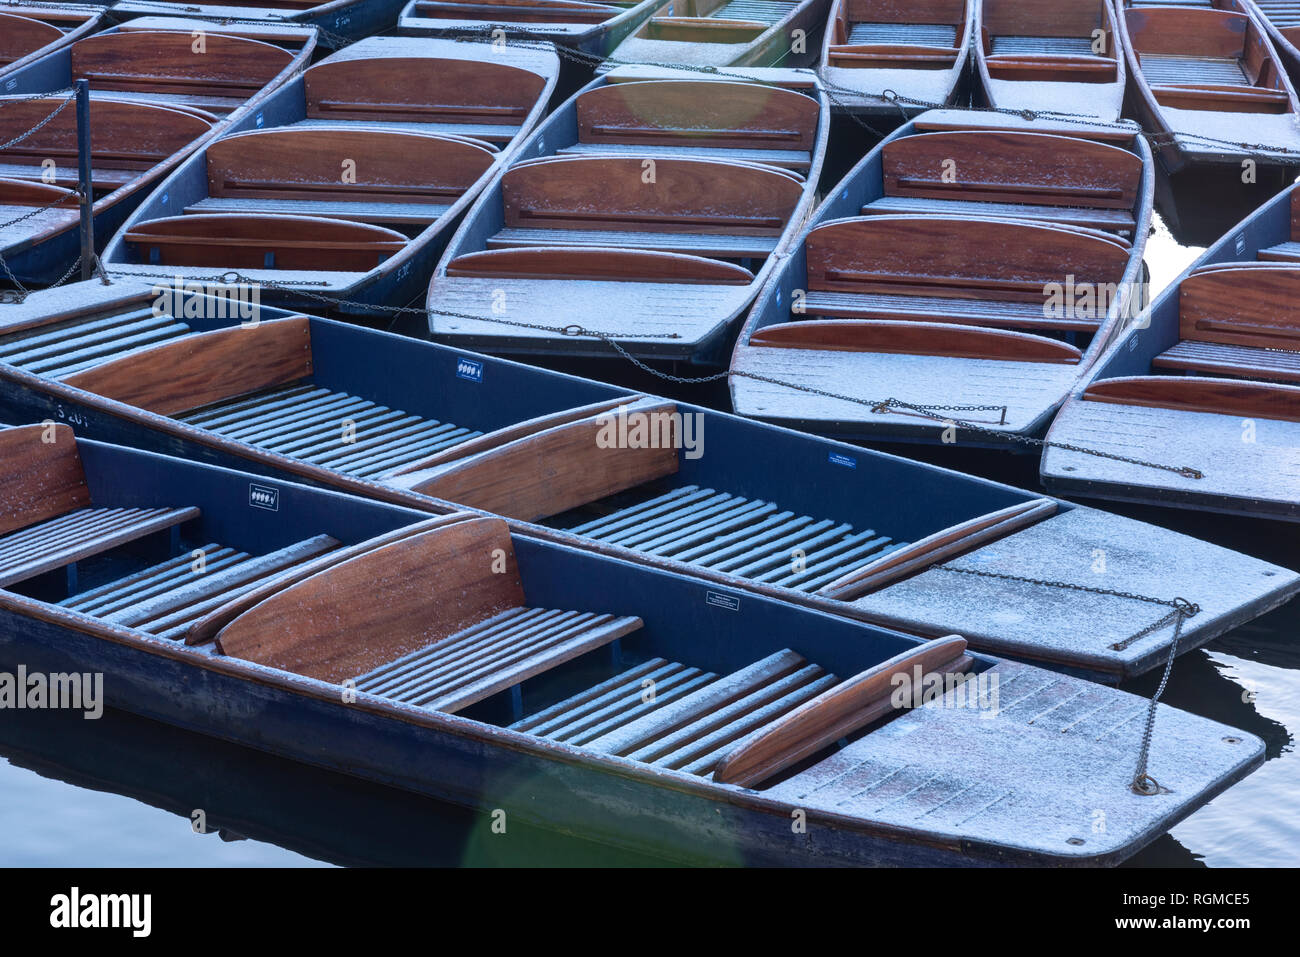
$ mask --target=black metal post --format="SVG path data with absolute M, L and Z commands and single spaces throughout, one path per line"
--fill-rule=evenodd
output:
M 75 80 L 77 135 L 80 191 L 80 215 L 81 279 L 86 280 L 93 276 L 94 262 L 93 198 L 92 183 L 90 113 L 90 97 L 89 82 L 84 79 Z

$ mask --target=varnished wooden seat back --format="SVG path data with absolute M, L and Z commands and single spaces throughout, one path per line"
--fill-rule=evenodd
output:
M 1052 283 L 1064 285 L 1072 274 L 1075 285 L 1120 283 L 1128 266 L 1129 250 L 1119 242 L 1092 232 L 1053 225 L 996 220 L 965 220 L 952 218 L 912 216 L 880 216 L 832 221 L 813 230 L 805 241 L 809 290 L 997 300 L 1046 303 Z
M 506 64 L 484 61 L 422 57 L 376 57 L 365 59 L 330 59 L 308 69 L 304 75 L 307 117 L 316 119 L 365 120 L 380 122 L 438 122 L 515 125 L 522 123 L 545 88 L 546 79 L 536 73 Z
M 747 285 L 754 280 L 754 274 L 742 266 L 694 255 L 648 250 L 592 248 L 519 248 L 488 250 L 458 256 L 447 265 L 447 276 L 473 278 L 597 281 L 725 285 Z
M 181 337 L 141 349 L 63 378 L 65 384 L 162 415 L 172 415 L 228 399 L 306 378 L 313 372 L 309 321 L 306 317 L 292 317 Z
M 982 7 L 981 42 L 989 75 L 995 79 L 1053 82 L 1111 82 L 1118 76 L 1118 64 L 1107 0 L 1093 0 L 1081 3 L 1076 0 L 984 0 Z M 1071 38 L 1085 41 L 1090 47 L 1074 52 L 1028 52 L 996 53 L 995 37 L 1038 38 Z
M 259 269 L 368 271 L 406 247 L 408 240 L 401 232 L 373 225 L 315 216 L 217 214 L 168 217 L 140 222 L 124 234 L 125 241 L 136 250 L 142 262 L 160 266 L 196 266 L 230 269 Z
M 169 157 L 211 130 L 212 123 L 193 112 L 155 105 L 94 97 L 91 104 L 91 145 L 92 163 L 96 169 L 146 170 Z M 67 108 L 39 129 L 0 152 L 0 162 L 28 163 L 38 167 L 46 159 L 53 159 L 58 167 L 76 171 L 78 155 L 75 110 Z M 0 142 L 8 142 L 46 120 L 59 103 L 56 98 L 29 101 L 0 100 Z
M 531 227 L 779 235 L 802 198 L 804 186 L 791 175 L 768 167 L 701 159 L 642 160 L 634 157 L 558 157 L 520 163 L 508 170 L 502 181 L 505 223 L 509 227 Z
M 924 133 L 897 138 L 884 146 L 882 153 L 883 186 L 886 196 L 897 196 L 1132 210 L 1135 206 L 1143 172 L 1142 161 L 1138 155 L 1115 145 L 1059 135 L 998 130 L 962 130 Z
M 216 640 L 222 653 L 328 681 L 344 681 L 440 640 L 510 609 L 524 606 L 525 599 L 508 528 L 503 520 L 468 516 L 355 555 L 277 592 L 234 619 L 220 631 Z
M 293 200 L 368 201 L 446 203 L 463 194 L 493 165 L 494 152 L 479 145 L 453 137 L 428 134 L 329 127 L 289 127 L 224 136 L 205 151 L 210 197 Z
M 60 425 L 32 425 L 0 429 L 0 536 L 90 505 L 91 500 L 74 435 L 69 426 Z
M 6 65 L 61 39 L 64 33 L 57 27 L 42 21 L 10 13 L 0 13 L 0 66 Z
M 247 38 L 208 33 L 200 50 L 189 32 L 155 30 L 104 33 L 75 42 L 70 49 L 73 78 L 89 80 L 94 90 L 192 94 L 208 96 L 249 97 L 276 78 L 291 62 L 294 54 L 272 44 Z
M 1295 351 L 1300 350 L 1300 266 L 1246 264 L 1239 266 L 1221 267 L 1195 272 L 1181 282 L 1179 293 L 1179 333 L 1182 340 L 1264 348 L 1278 348 Z
M 544 429 L 531 429 L 517 437 L 505 436 L 503 442 L 491 436 L 465 445 L 388 480 L 389 484 L 517 519 L 531 521 L 555 515 L 676 473 L 679 467 L 681 416 L 674 404 L 658 400 L 625 398 L 607 402 L 581 416 L 559 415 Z
M 819 112 L 817 101 L 803 93 L 751 83 L 700 80 L 652 80 L 611 84 L 584 92 L 576 102 L 579 142 L 597 144 L 652 145 L 813 150 L 816 141 Z
M 414 7 L 415 16 L 434 18 L 466 20 L 484 20 L 496 22 L 599 24 L 618 15 L 624 8 L 615 5 L 577 0 L 424 0 Z

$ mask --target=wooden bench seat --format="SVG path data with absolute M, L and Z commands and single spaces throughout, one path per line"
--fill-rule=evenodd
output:
M 803 196 L 804 186 L 795 176 L 776 168 L 695 158 L 657 161 L 650 177 L 640 158 L 615 156 L 562 156 L 518 163 L 501 179 L 505 228 L 487 241 L 490 249 L 516 245 L 604 245 L 710 254 L 732 258 L 763 257 L 772 251 Z
M 489 238 L 486 245 L 490 249 L 506 249 L 522 247 L 567 247 L 586 246 L 682 253 L 690 255 L 729 259 L 764 258 L 775 251 L 780 237 L 706 233 L 681 233 L 595 229 L 517 227 L 502 229 Z
M 438 518 L 422 531 L 357 552 L 305 578 L 296 578 L 224 624 L 216 637 L 219 652 L 327 681 L 354 679 L 359 690 L 420 707 L 453 713 L 641 628 L 640 618 L 529 607 L 516 565 L 509 528 L 499 519 L 460 514 Z M 479 558 L 497 553 L 504 555 L 504 570 Z
M 799 92 L 752 83 L 700 80 L 648 80 L 610 84 L 581 94 L 575 105 L 578 128 L 577 143 L 561 150 L 561 155 L 622 154 L 644 157 L 710 156 L 807 169 L 817 140 L 820 111 L 816 100 Z
M 1058 223 L 1108 231 L 1131 237 L 1137 222 L 1132 212 L 1126 210 L 1069 206 L 1036 205 L 1025 203 L 1003 203 L 973 199 L 969 200 L 950 198 L 943 199 L 905 196 L 884 196 L 863 207 L 860 212 L 864 215 L 922 214 L 983 216 Z
M 788 150 L 753 148 L 733 148 L 692 145 L 635 145 L 581 142 L 557 149 L 557 155 L 571 156 L 614 155 L 636 156 L 646 158 L 709 158 L 767 165 L 805 172 L 811 166 L 811 152 L 804 150 Z
M 260 214 L 301 216 L 316 215 L 362 223 L 397 225 L 427 225 L 435 222 L 448 212 L 450 205 L 427 202 L 399 202 L 310 199 L 287 199 L 224 197 L 208 197 L 184 208 L 185 214 Z
M 479 123 L 453 122 L 436 123 L 395 121 L 386 119 L 364 120 L 366 128 L 398 132 L 452 136 L 496 151 L 508 144 L 519 134 L 522 126 Z M 309 119 L 296 120 L 294 127 L 300 129 L 338 129 L 339 119 Z
M 110 95 L 105 97 L 92 96 L 91 113 L 92 175 L 96 188 L 111 189 L 126 183 L 181 150 L 211 130 L 212 122 L 190 111 L 114 98 Z M 32 134 L 0 153 L 0 177 L 41 179 L 43 160 L 54 160 L 57 186 L 75 185 L 78 174 L 78 160 L 75 110 L 68 107 Z M 57 105 L 57 99 L 26 101 L 0 98 L 0 143 L 8 141 L 45 121 Z
M 600 24 L 624 11 L 620 6 L 580 0 L 420 0 L 414 10 L 416 16 L 439 19 L 478 20 L 532 23 L 557 23 Z
M 802 304 L 804 314 L 867 319 L 903 319 L 1056 330 L 1098 328 L 1110 312 L 1106 301 L 1124 277 L 1131 251 L 1125 244 L 1104 234 L 1055 224 L 913 216 L 872 216 L 828 222 L 812 230 L 805 239 L 808 290 Z M 1063 301 L 1068 276 L 1077 288 L 1091 290 L 1092 308 L 1064 308 L 1075 303 L 1053 303 L 1051 288 L 1058 287 Z
M 985 62 L 991 79 L 1033 82 L 1107 83 L 1115 81 L 1118 75 L 1118 62 L 1110 57 L 1086 55 L 1042 54 L 1038 55 L 1022 54 L 1002 54 L 987 57 Z
M 749 345 L 759 347 L 941 356 L 976 359 L 1079 364 L 1083 353 L 1073 345 L 1041 336 L 1005 330 L 938 323 L 836 319 L 832 320 L 805 320 L 762 327 L 752 334 Z
M 952 68 L 956 63 L 959 49 L 943 49 L 930 46 L 894 45 L 890 46 L 838 44 L 829 47 L 827 51 L 827 66 L 839 68 L 865 68 L 883 70 L 944 70 Z
M 95 504 L 87 487 L 73 432 L 65 425 L 34 425 L 0 429 L 0 587 L 4 587 L 75 563 L 198 517 L 199 510 L 191 507 L 119 507 Z
M 340 127 L 304 128 L 292 126 L 227 136 L 207 147 L 208 199 L 193 206 L 196 211 L 243 212 L 300 215 L 306 213 L 361 222 L 431 223 L 493 166 L 493 151 L 455 137 Z
M 1281 381 L 1300 381 L 1300 267 L 1278 264 L 1222 264 L 1192 273 L 1182 281 L 1179 291 L 1179 343 L 1154 358 L 1153 367 Z
M 263 581 L 337 550 L 341 543 L 325 534 L 257 556 L 212 542 L 202 547 L 204 561 L 202 574 L 194 571 L 195 556 L 191 551 L 89 591 L 82 592 L 60 602 L 63 607 L 114 625 L 132 628 L 163 639 L 177 641 L 183 638 L 191 625 L 208 612 L 258 587 Z
M 672 283 L 685 286 L 704 285 L 745 286 L 753 281 L 754 275 L 742 266 L 678 252 L 629 248 L 583 248 L 577 244 L 560 247 L 529 246 L 495 249 L 458 256 L 447 265 L 448 277 L 474 278 L 571 280 Z
M 1082 395 L 1082 400 L 1115 404 L 1230 416 L 1236 418 L 1258 418 L 1300 422 L 1300 387 L 1287 385 L 1205 377 L 1165 376 L 1123 377 L 1099 380 L 1088 386 Z
M 407 123 L 411 132 L 460 134 L 504 144 L 516 135 L 545 89 L 547 80 L 536 72 L 497 61 L 434 57 L 336 55 L 304 71 L 307 122 L 302 127 L 320 122 L 361 121 L 380 127 Z
M 107 32 L 79 40 L 70 47 L 70 63 L 73 79 L 87 79 L 95 91 L 118 91 L 134 94 L 165 96 L 228 112 L 271 83 L 293 62 L 294 53 L 273 44 L 249 38 L 212 33 L 206 36 L 203 50 L 196 50 L 190 32 L 159 30 L 139 30 L 122 32 Z
M 913 134 L 887 143 L 882 152 L 882 187 L 886 199 L 944 199 L 1094 210 L 1097 217 L 1116 217 L 1110 223 L 1125 222 L 1131 230 L 1143 173 L 1142 161 L 1136 154 L 1119 146 L 1057 134 L 1008 130 L 947 130 Z
M 124 234 L 125 241 L 136 249 L 140 261 L 155 266 L 196 266 L 222 269 L 257 268 L 304 270 L 368 271 L 406 247 L 408 240 L 402 233 L 376 225 L 321 217 L 267 215 L 213 214 L 161 218 L 139 222 Z

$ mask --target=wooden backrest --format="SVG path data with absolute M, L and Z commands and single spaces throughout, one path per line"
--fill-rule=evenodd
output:
M 211 33 L 206 34 L 202 50 L 195 50 L 195 41 L 190 32 L 154 30 L 104 33 L 77 41 L 70 48 L 72 77 L 89 79 L 93 89 L 163 92 L 187 92 L 208 95 L 251 95 L 275 79 L 293 61 L 293 53 L 272 44 L 247 38 Z
M 0 12 L 0 65 L 10 63 L 61 39 L 64 34 L 58 27 L 41 21 L 18 15 Z
M 42 207 L 58 203 L 63 207 L 75 213 L 78 207 L 76 192 L 59 186 L 37 182 L 0 178 L 0 206 L 17 206 Z
M 1142 176 L 1142 159 L 1135 154 L 1118 146 L 1059 135 L 997 130 L 966 130 L 917 134 L 898 138 L 885 144 L 881 155 L 885 195 L 1104 208 L 1132 209 L 1136 203 Z
M 292 317 L 278 320 L 191 335 L 136 351 L 63 378 L 65 384 L 167 416 L 307 377 L 312 371 L 310 323 L 306 317 Z
M 223 214 L 159 218 L 141 222 L 124 234 L 125 241 L 135 247 L 140 261 L 161 266 L 201 266 L 205 267 L 367 271 L 406 247 L 408 240 L 401 232 L 373 225 L 319 217 Z
M 475 518 L 446 525 L 364 552 L 285 588 L 237 617 L 217 634 L 217 648 L 225 654 L 326 681 L 341 682 L 436 642 L 481 621 L 524 604 L 524 592 L 515 563 L 509 529 L 500 518 Z
M 880 216 L 835 221 L 814 229 L 806 239 L 809 288 L 814 290 L 996 299 L 1046 303 L 1051 284 L 1066 284 L 1070 275 L 1075 285 L 1120 283 L 1128 263 L 1129 251 L 1118 242 L 1087 231 L 1055 225 L 913 216 Z
M 1267 348 L 1300 349 L 1300 266 L 1264 265 L 1249 264 L 1194 272 L 1182 281 L 1179 291 L 1179 331 L 1180 339 Z
M 381 199 L 434 202 L 459 196 L 477 182 L 492 165 L 495 154 L 482 146 L 456 138 L 431 134 L 373 130 L 287 127 L 239 134 L 218 139 L 205 151 L 210 194 L 215 197 L 249 197 L 347 199 Z
M 1132 46 L 1138 54 L 1217 57 L 1227 58 L 1242 56 L 1250 18 L 1244 14 L 1215 9 L 1199 9 L 1179 7 L 1144 7 L 1125 9 L 1126 26 Z
M 448 122 L 518 124 L 526 117 L 545 88 L 546 80 L 533 72 L 505 64 L 485 61 L 423 57 L 378 57 L 366 59 L 327 60 L 308 69 L 304 75 L 307 116 L 312 118 L 409 122 Z
M 960 25 L 965 22 L 967 0 L 843 0 L 848 22 L 873 22 L 919 24 L 945 24 Z
M 410 473 L 399 480 L 403 487 L 452 502 L 527 521 L 545 518 L 677 472 L 683 424 L 682 416 L 671 402 L 643 400 L 537 432 L 429 471 Z
M 416 16 L 468 20 L 481 20 L 533 23 L 560 23 L 599 24 L 618 15 L 623 9 L 616 6 L 579 0 L 420 0 L 415 9 Z
M 0 535 L 44 521 L 72 510 L 90 505 L 90 497 L 72 429 L 62 424 L 34 424 L 11 428 L 0 428 Z
M 751 83 L 699 80 L 653 80 L 609 84 L 586 92 L 577 98 L 576 107 L 580 143 L 662 145 L 812 150 L 816 141 L 820 107 L 815 99 L 799 92 Z
M 149 104 L 92 97 L 90 109 L 92 162 L 100 168 L 146 169 L 167 158 L 210 130 L 213 123 L 191 112 Z M 12 160 L 37 161 L 48 158 L 76 163 L 77 145 L 75 109 L 70 105 L 38 130 L 0 153 L 0 157 Z M 0 142 L 5 142 L 31 129 L 48 117 L 59 104 L 56 98 L 28 101 L 0 100 Z
M 1105 14 L 1105 0 L 982 0 L 982 28 L 991 36 L 1077 37 L 1091 38 L 1094 29 L 1104 28 L 1109 24 Z
M 506 172 L 502 182 L 505 219 L 508 226 L 527 226 L 700 232 L 719 232 L 779 235 L 802 197 L 803 186 L 791 176 L 771 168 L 701 159 L 664 159 L 652 161 L 634 157 L 560 157 L 518 164 Z
M 747 285 L 755 279 L 750 271 L 738 265 L 687 254 L 628 249 L 536 248 L 522 247 L 483 251 L 461 255 L 447 265 L 447 275 L 452 277 L 487 278 L 513 278 L 728 285 Z
M 1140 376 L 1099 380 L 1086 388 L 1082 396 L 1084 400 L 1143 407 L 1165 408 L 1173 410 L 1300 422 L 1300 387 L 1296 386 L 1197 376 Z
M 1058 340 L 1010 330 L 963 327 L 934 323 L 873 320 L 804 320 L 759 328 L 750 338 L 750 346 L 781 348 L 940 356 L 977 359 L 1075 364 L 1081 360 L 1082 352 L 1072 345 Z

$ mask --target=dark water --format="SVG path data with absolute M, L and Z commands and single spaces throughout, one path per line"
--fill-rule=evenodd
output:
M 658 861 L 511 823 L 507 835 L 492 834 L 487 817 L 115 712 L 91 722 L 69 712 L 0 712 L 0 866 L 269 866 L 330 864 L 551 865 L 644 865 Z M 1300 760 L 1293 741 L 1300 726 L 1300 607 L 1295 601 L 1177 660 L 1164 702 L 1245 729 L 1268 742 L 1265 766 L 1135 856 L 1129 866 L 1300 866 Z M 1139 519 L 1172 527 L 1287 566 L 1300 568 L 1300 527 L 1132 507 L 1107 506 Z M 1037 457 L 912 446 L 893 450 L 1027 488 L 1037 488 Z M 669 389 L 622 364 L 574 370 L 714 407 L 726 408 L 725 384 Z M 1178 242 L 1160 220 L 1146 250 L 1154 294 L 1180 272 L 1201 250 Z M 836 120 L 824 183 L 833 183 L 873 144 L 875 134 L 847 120 Z M 1191 227 L 1190 217 L 1183 216 L 1186 243 L 1206 242 L 1231 226 L 1236 213 Z M 1125 686 L 1136 694 L 1151 695 L 1159 679 L 1153 675 Z M 201 810 L 207 833 L 195 832 L 195 811 Z

